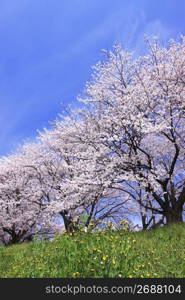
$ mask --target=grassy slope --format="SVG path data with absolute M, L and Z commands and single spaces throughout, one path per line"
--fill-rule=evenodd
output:
M 66 278 L 73 277 L 83 277 L 87 278 L 98 277 L 134 277 L 138 278 L 143 277 L 185 277 L 185 224 L 180 224 L 145 232 L 135 232 L 131 233 L 122 231 L 118 232 L 83 233 L 79 233 L 74 236 L 69 236 L 65 235 L 58 237 L 52 242 L 33 242 L 7 247 L 0 247 L 0 278 L 13 277 L 30 277 L 34 278 L 47 277 L 62 277 Z

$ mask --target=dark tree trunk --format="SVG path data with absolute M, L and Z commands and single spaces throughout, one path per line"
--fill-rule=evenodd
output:
M 72 219 L 72 218 L 67 210 L 64 210 L 60 212 L 60 214 L 63 218 L 65 229 L 68 232 L 72 232 L 76 230 L 76 227 Z
M 179 223 L 183 222 L 183 218 L 182 213 L 183 213 L 183 209 L 181 208 L 175 207 L 177 208 L 171 209 L 173 208 L 168 208 L 164 213 L 165 218 L 166 216 L 166 224 L 168 225 L 174 223 Z
M 21 231 L 20 229 L 17 233 L 14 228 L 12 229 L 3 227 L 4 233 L 8 233 L 9 237 L 10 236 L 5 243 L 6 246 L 15 244 L 19 243 L 24 242 L 24 237 L 26 233 L 26 230 Z M 29 236 L 28 234 L 27 238 Z M 13 227 L 15 227 L 14 225 Z
M 154 224 L 155 222 L 155 217 L 153 216 L 150 217 L 148 221 L 147 218 L 147 216 L 143 215 L 141 216 L 142 224 L 142 230 L 146 230 L 150 228 L 149 227 L 152 221 L 153 221 Z
M 13 234 L 12 232 L 11 237 L 6 244 L 6 246 L 7 246 L 19 243 L 21 242 L 21 237 L 23 237 L 18 234 L 14 233 Z

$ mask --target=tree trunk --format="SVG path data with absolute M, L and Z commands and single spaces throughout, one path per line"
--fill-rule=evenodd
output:
M 21 236 L 20 235 L 13 232 L 12 231 L 11 238 L 7 241 L 6 246 L 8 246 L 20 243 L 21 239 Z
M 167 225 L 174 223 L 178 223 L 183 222 L 182 212 L 183 212 L 182 208 L 176 208 L 174 209 L 170 208 L 166 210 L 164 214 L 165 218 L 166 216 L 166 221 Z
M 60 214 L 63 218 L 65 229 L 68 232 L 72 232 L 76 230 L 76 228 L 71 216 L 70 217 L 69 211 L 65 210 L 64 210 L 60 212 Z
M 152 221 L 153 221 L 153 225 L 155 222 L 155 217 L 153 216 L 150 217 L 148 221 L 147 218 L 147 216 L 143 215 L 141 216 L 142 224 L 142 230 L 146 230 L 150 228 L 149 227 Z

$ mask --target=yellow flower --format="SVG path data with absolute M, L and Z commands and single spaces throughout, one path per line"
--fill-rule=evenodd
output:
M 104 262 L 105 261 L 108 259 L 108 255 L 104 255 L 102 258 Z
M 116 263 L 115 259 L 112 259 L 112 264 L 116 264 Z
M 96 248 L 95 248 L 90 249 L 94 252 L 101 253 L 102 251 Z
M 81 274 L 79 272 L 75 272 L 74 271 L 73 276 L 77 276 Z

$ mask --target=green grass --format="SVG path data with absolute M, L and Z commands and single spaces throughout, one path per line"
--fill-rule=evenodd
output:
M 94 278 L 102 277 L 111 278 L 116 278 L 120 277 L 124 278 L 131 277 L 139 278 L 170 277 L 185 277 L 185 224 L 179 224 L 144 232 L 129 232 L 121 231 L 113 232 L 109 231 L 96 233 L 78 233 L 73 236 L 65 235 L 56 237 L 54 241 L 50 242 L 38 242 L 38 241 L 5 247 L 0 247 L 0 278 L 23 278 L 27 277 L 32 278 L 69 278 L 73 277 Z

